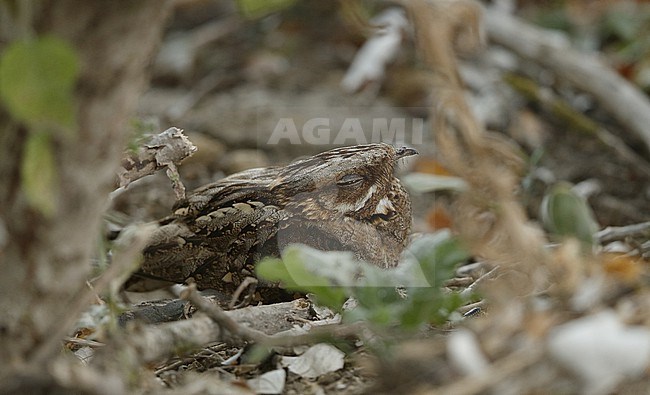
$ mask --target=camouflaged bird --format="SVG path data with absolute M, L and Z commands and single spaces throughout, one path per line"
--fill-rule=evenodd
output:
M 157 222 L 159 226 L 144 251 L 144 260 L 140 270 L 127 284 L 127 290 L 138 290 L 138 279 L 153 279 L 182 283 L 192 278 L 200 289 L 209 288 L 231 294 L 246 276 L 254 276 L 254 264 L 265 256 L 278 256 L 284 247 L 292 243 L 302 243 L 321 250 L 351 250 L 358 258 L 382 267 L 396 266 L 400 254 L 405 247 L 411 228 L 411 203 L 408 195 L 394 174 L 396 161 L 418 153 L 410 148 L 395 148 L 386 144 L 370 144 L 338 148 L 283 166 L 247 170 L 199 188 L 175 206 L 172 215 Z

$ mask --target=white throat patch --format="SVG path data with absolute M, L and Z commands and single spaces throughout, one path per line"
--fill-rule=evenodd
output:
M 374 214 L 385 214 L 385 215 L 389 214 L 389 212 L 395 211 L 395 209 L 392 203 L 388 198 L 389 197 L 384 197 L 379 201 L 375 210 Z
M 369 189 L 366 195 L 355 203 L 351 204 L 340 205 L 338 210 L 343 213 L 351 211 L 357 212 L 357 211 L 361 210 L 376 191 L 377 187 L 374 185 L 369 188 Z
M 368 192 L 365 197 L 364 197 L 357 202 L 355 207 L 354 210 L 355 212 L 361 210 L 376 191 L 376 186 L 374 185 L 369 188 Z

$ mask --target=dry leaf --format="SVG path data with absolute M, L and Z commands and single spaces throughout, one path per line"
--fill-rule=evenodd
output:
M 333 346 L 322 343 L 311 347 L 301 355 L 297 357 L 282 357 L 281 362 L 282 366 L 287 367 L 292 372 L 306 378 L 315 378 L 327 373 L 341 369 L 344 365 L 344 353 Z

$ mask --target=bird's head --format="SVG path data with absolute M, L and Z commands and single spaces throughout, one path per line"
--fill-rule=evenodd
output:
M 406 194 L 394 173 L 396 164 L 399 159 L 418 154 L 413 148 L 395 148 L 387 144 L 369 144 L 334 149 L 293 163 L 284 168 L 277 179 L 271 184 L 271 189 L 283 194 L 289 210 L 303 213 L 310 219 L 328 220 L 333 218 L 320 218 L 326 215 L 351 217 L 357 220 L 371 222 L 389 219 L 398 213 L 410 216 L 410 201 L 402 195 Z

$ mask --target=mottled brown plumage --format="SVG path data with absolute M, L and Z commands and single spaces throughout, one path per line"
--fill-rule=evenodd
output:
M 254 275 L 254 264 L 264 256 L 277 256 L 284 247 L 292 243 L 301 243 L 323 250 L 350 250 L 359 258 L 382 267 L 394 266 L 406 244 L 411 228 L 411 205 L 408 195 L 394 175 L 394 167 L 398 159 L 415 154 L 414 150 L 406 148 L 396 149 L 386 144 L 371 144 L 334 149 L 284 166 L 247 170 L 197 189 L 187 199 L 174 206 L 174 214 L 158 222 L 160 226 L 144 251 L 144 261 L 140 271 L 127 283 L 127 289 L 136 289 L 139 278 L 159 279 L 172 282 L 181 283 L 193 278 L 199 288 L 212 288 L 228 293 L 232 292 L 246 276 Z

